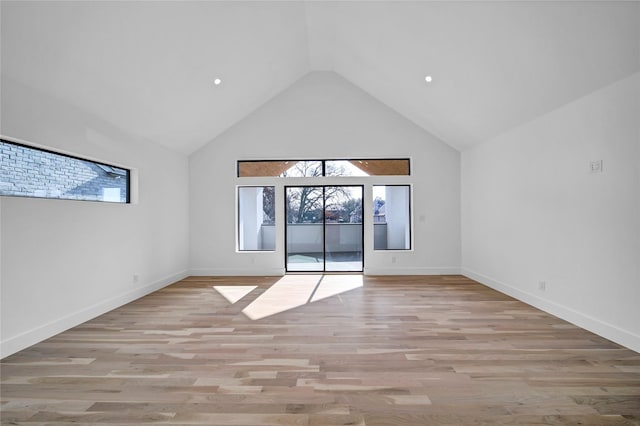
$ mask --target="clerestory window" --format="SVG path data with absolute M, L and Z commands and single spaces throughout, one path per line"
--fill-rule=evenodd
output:
M 248 161 L 238 161 L 237 177 L 312 177 L 333 176 L 337 177 L 356 176 L 410 176 L 410 160 L 406 159 L 360 159 L 338 160 L 270 160 Z
M 130 170 L 116 166 L 71 156 L 0 139 L 0 196 L 11 196 L 123 203 L 130 203 Z

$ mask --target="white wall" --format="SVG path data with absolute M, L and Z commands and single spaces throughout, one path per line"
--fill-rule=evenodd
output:
M 284 273 L 284 218 L 283 185 L 310 184 L 310 180 L 302 178 L 236 178 L 236 161 L 244 159 L 308 159 L 412 157 L 411 177 L 317 178 L 313 183 L 340 184 L 365 183 L 365 212 L 371 212 L 371 184 L 406 183 L 413 185 L 414 218 L 414 250 L 405 252 L 373 252 L 373 226 L 370 219 L 365 223 L 365 273 L 454 273 L 460 271 L 460 156 L 458 152 L 412 123 L 333 72 L 314 72 L 304 77 L 288 89 L 204 147 L 190 156 L 190 176 L 191 272 L 196 275 L 279 274 Z M 276 185 L 276 223 L 278 231 L 275 252 L 257 253 L 236 253 L 236 219 L 232 213 L 236 205 L 236 185 Z
M 136 169 L 139 178 L 138 203 L 128 205 L 92 202 L 2 197 L 0 206 L 1 252 L 1 355 L 8 355 L 186 276 L 188 267 L 188 162 L 186 156 L 170 152 L 154 144 L 124 133 L 95 116 L 3 77 L 2 84 L 2 134 L 56 150 Z M 138 282 L 134 282 L 133 274 L 139 274 Z
M 462 204 L 463 272 L 477 280 L 640 352 L 640 74 L 635 74 L 511 131 L 462 155 Z M 603 160 L 603 173 L 591 174 L 589 168 L 590 160 Z M 539 290 L 539 281 L 546 281 L 546 291 Z

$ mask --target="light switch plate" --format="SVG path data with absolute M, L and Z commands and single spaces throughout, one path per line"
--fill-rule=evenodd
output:
M 590 162 L 590 172 L 593 173 L 602 173 L 603 169 L 602 167 L 603 165 L 602 160 L 596 160 Z

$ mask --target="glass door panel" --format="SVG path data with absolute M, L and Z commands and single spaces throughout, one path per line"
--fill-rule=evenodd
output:
M 305 186 L 301 187 L 285 187 L 286 217 L 286 270 L 294 272 L 309 271 L 324 271 L 324 234 L 323 230 L 324 216 L 324 187 L 319 187 Z
M 326 186 L 325 191 L 325 224 L 324 228 L 325 242 L 325 271 L 363 271 L 363 226 L 362 222 L 363 214 L 362 206 L 363 186 Z
M 286 271 L 291 272 L 313 271 L 317 272 L 328 271 L 359 272 L 363 271 L 363 212 L 362 208 L 363 186 L 301 186 L 299 187 L 285 187 L 286 217 Z

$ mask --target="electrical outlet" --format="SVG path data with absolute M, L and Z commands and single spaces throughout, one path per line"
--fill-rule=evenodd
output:
M 391 263 L 395 264 L 397 259 L 395 258 L 397 257 L 393 256 L 391 258 Z
M 139 274 L 135 273 L 136 274 L 133 274 L 132 278 L 132 282 L 134 283 L 138 283 L 140 278 Z
M 538 286 L 539 290 L 543 292 L 546 291 L 546 281 L 539 281 Z

